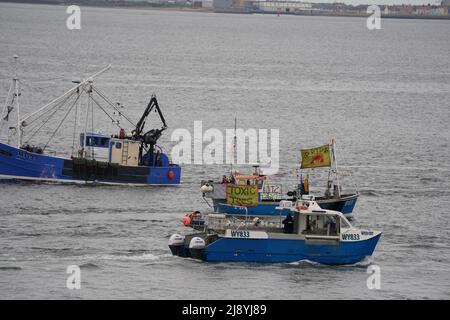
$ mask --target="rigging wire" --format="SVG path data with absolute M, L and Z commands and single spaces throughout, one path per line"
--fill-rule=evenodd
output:
M 128 117 L 107 98 L 98 88 L 92 85 L 92 89 L 104 100 L 113 108 L 120 114 L 134 127 L 136 127 L 136 124 L 131 121 Z
M 53 138 L 56 134 L 59 129 L 69 114 L 70 112 L 77 102 L 80 96 L 81 95 L 78 95 L 71 107 L 70 107 L 65 115 L 55 130 L 52 135 L 43 148 L 44 151 L 48 145 Z
M 72 156 L 75 148 L 76 135 L 82 116 L 82 109 L 79 110 L 79 100 L 82 94 L 78 86 L 70 90 L 65 94 L 57 98 L 42 108 L 33 113 L 24 119 L 23 125 L 26 119 L 37 116 L 26 124 L 27 128 L 26 139 L 25 143 L 29 143 L 38 133 L 55 115 L 59 111 L 66 106 L 70 99 L 76 95 L 75 99 L 50 137 L 43 148 L 45 150 L 75 106 L 75 118 L 72 143 Z M 132 125 L 137 126 L 101 91 L 95 87 L 92 83 L 88 86 L 84 85 L 80 87 L 88 96 L 88 103 L 86 112 L 85 133 L 90 123 L 93 133 L 94 127 L 94 102 L 117 127 L 121 128 L 119 121 L 114 118 L 108 111 L 106 107 L 101 105 L 101 101 L 93 98 L 93 92 L 97 93 L 101 99 L 102 99 L 120 115 Z M 5 101 L 1 116 L 4 116 L 11 94 L 11 86 Z M 19 81 L 22 85 L 32 88 L 27 82 Z M 42 81 L 59 80 L 55 79 L 41 80 Z M 0 122 L 0 130 L 4 123 Z M 12 103 L 15 99 L 15 96 L 12 96 Z
M 48 110 L 48 112 L 54 110 L 43 122 L 31 135 L 26 141 L 27 144 L 45 125 L 56 113 L 56 112 L 60 110 L 73 94 L 72 92 L 71 94 L 66 97 L 64 101 L 62 101 L 54 106 L 54 107 Z M 39 119 L 40 118 L 47 114 L 47 110 L 46 112 L 30 123 L 33 123 Z
M 89 95 L 89 100 L 91 112 L 91 131 L 93 134 L 94 130 L 94 109 L 92 97 L 92 90 L 90 90 Z M 93 150 L 92 148 L 92 152 L 94 152 Z
M 22 122 L 29 119 L 35 117 L 33 116 L 38 115 L 43 111 L 55 104 L 61 102 L 67 95 L 71 95 L 83 84 L 80 84 L 72 88 L 60 96 L 48 103 L 44 106 L 27 116 L 20 120 L 22 121 Z M 35 119 L 35 120 L 41 117 L 41 115 Z
M 72 157 L 74 156 L 75 142 L 76 137 L 77 133 L 76 131 L 77 127 L 78 115 L 78 99 L 80 98 L 81 94 L 78 88 L 77 93 L 77 98 L 75 108 L 75 115 L 74 126 L 72 144 Z
M 0 132 L 3 127 L 4 122 L 3 119 L 5 112 L 5 111 L 7 108 L 8 103 L 13 86 L 12 84 L 11 84 L 7 95 L 5 100 L 4 105 L 1 116 L 0 123 Z
M 66 100 L 61 101 L 58 103 L 49 108 L 35 119 L 31 121 L 27 124 L 29 131 L 32 131 L 33 126 L 38 126 L 39 124 L 38 120 L 42 118 L 47 117 L 52 117 L 55 112 L 67 102 L 67 101 L 71 96 L 72 95 L 68 95 L 65 99 Z M 48 118 L 47 119 L 43 121 L 45 122 L 48 121 Z M 53 113 L 50 113 L 52 112 L 53 110 Z
M 109 119 L 111 119 L 112 123 L 113 123 L 119 128 L 121 128 L 120 124 L 118 124 L 116 120 L 108 114 L 108 113 L 96 100 L 92 97 L 91 96 L 92 101 L 106 114 Z
M 85 125 L 84 132 L 87 132 L 88 127 L 89 113 L 90 110 L 89 109 L 90 106 L 89 101 L 89 96 L 87 102 L 86 114 Z
M 28 125 L 33 125 L 35 122 L 44 117 L 57 107 L 62 105 L 67 102 L 67 101 L 75 92 L 76 91 L 71 91 L 49 103 L 45 109 L 42 109 L 42 108 L 26 118 L 26 119 L 30 119 L 31 117 L 31 120 L 25 120 L 28 121 Z M 34 119 L 32 117 L 36 116 Z M 40 114 L 38 113 L 43 112 Z

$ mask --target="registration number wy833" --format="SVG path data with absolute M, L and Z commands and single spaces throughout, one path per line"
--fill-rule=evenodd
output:
M 351 240 L 355 241 L 356 240 L 360 240 L 360 235 L 358 234 L 350 234 L 352 233 L 344 234 L 346 233 L 342 234 L 342 240 Z
M 250 232 L 245 230 L 232 230 L 230 231 L 231 237 L 236 238 L 250 238 Z

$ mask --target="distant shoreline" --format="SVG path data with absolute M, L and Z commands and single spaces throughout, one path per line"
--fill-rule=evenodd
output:
M 105 1 L 100 0 L 96 1 L 78 0 L 67 1 L 63 0 L 0 0 L 0 3 L 16 3 L 40 5 L 57 5 L 62 6 L 75 5 L 102 8 L 142 9 L 147 10 L 173 11 L 180 12 L 218 13 L 237 14 L 289 15 L 298 16 L 329 17 L 334 17 L 367 18 L 370 14 L 331 13 L 329 12 L 291 12 L 279 12 L 249 11 L 223 10 L 219 11 L 212 8 L 195 8 L 172 5 L 158 5 L 145 2 L 128 2 L 122 1 L 110 3 Z M 386 15 L 381 12 L 381 18 L 390 19 L 402 19 L 425 20 L 450 20 L 450 15 Z

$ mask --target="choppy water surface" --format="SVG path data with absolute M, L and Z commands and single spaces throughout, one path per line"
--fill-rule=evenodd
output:
M 70 31 L 65 28 L 65 7 L 1 3 L 0 8 L 0 97 L 5 97 L 13 71 L 11 58 L 15 53 L 21 56 L 18 72 L 23 82 L 22 103 L 24 113 L 29 113 L 71 87 L 71 80 L 88 75 L 110 62 L 114 68 L 98 79 L 97 85 L 116 101 L 121 101 L 134 119 L 139 117 L 152 93 L 156 93 L 170 128 L 160 143 L 170 150 L 170 132 L 178 127 L 192 130 L 194 120 L 202 120 L 204 128 L 232 128 L 235 113 L 242 128 L 280 128 L 281 169 L 274 180 L 288 186 L 294 183 L 300 148 L 320 145 L 333 137 L 337 139 L 343 168 L 350 171 L 362 194 L 356 208 L 356 224 L 383 230 L 384 234 L 373 257 L 355 266 L 329 267 L 302 262 L 291 264 L 212 264 L 172 257 L 166 243 L 170 234 L 184 230 L 179 223 L 180 215 L 195 209 L 208 210 L 199 193 L 199 180 L 204 177 L 220 177 L 225 167 L 185 165 L 183 169 L 183 183 L 180 187 L 159 188 L 91 187 L 20 183 L 0 183 L 0 298 L 75 298 L 164 298 L 231 299 L 260 298 L 266 299 L 335 298 L 450 298 L 449 262 L 450 152 L 449 106 L 450 60 L 449 22 L 445 21 L 382 20 L 382 31 L 367 31 L 364 18 L 343 18 L 205 14 L 119 9 L 82 8 L 82 31 Z M 82 290 L 66 290 L 66 267 L 73 264 L 82 266 Z M 368 290 L 366 268 L 371 262 L 381 267 L 381 290 Z M 51 147 L 71 151 L 71 128 L 67 125 Z

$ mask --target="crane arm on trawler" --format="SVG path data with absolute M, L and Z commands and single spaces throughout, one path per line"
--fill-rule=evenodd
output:
M 146 108 L 144 112 L 132 133 L 134 139 L 141 142 L 144 145 L 150 145 L 151 147 L 155 145 L 157 141 L 160 137 L 163 131 L 167 129 L 167 125 L 164 117 L 159 106 L 155 95 L 152 95 L 151 99 Z M 150 113 L 154 109 L 158 114 L 163 124 L 162 129 L 152 129 L 143 134 L 144 127 L 147 119 Z

